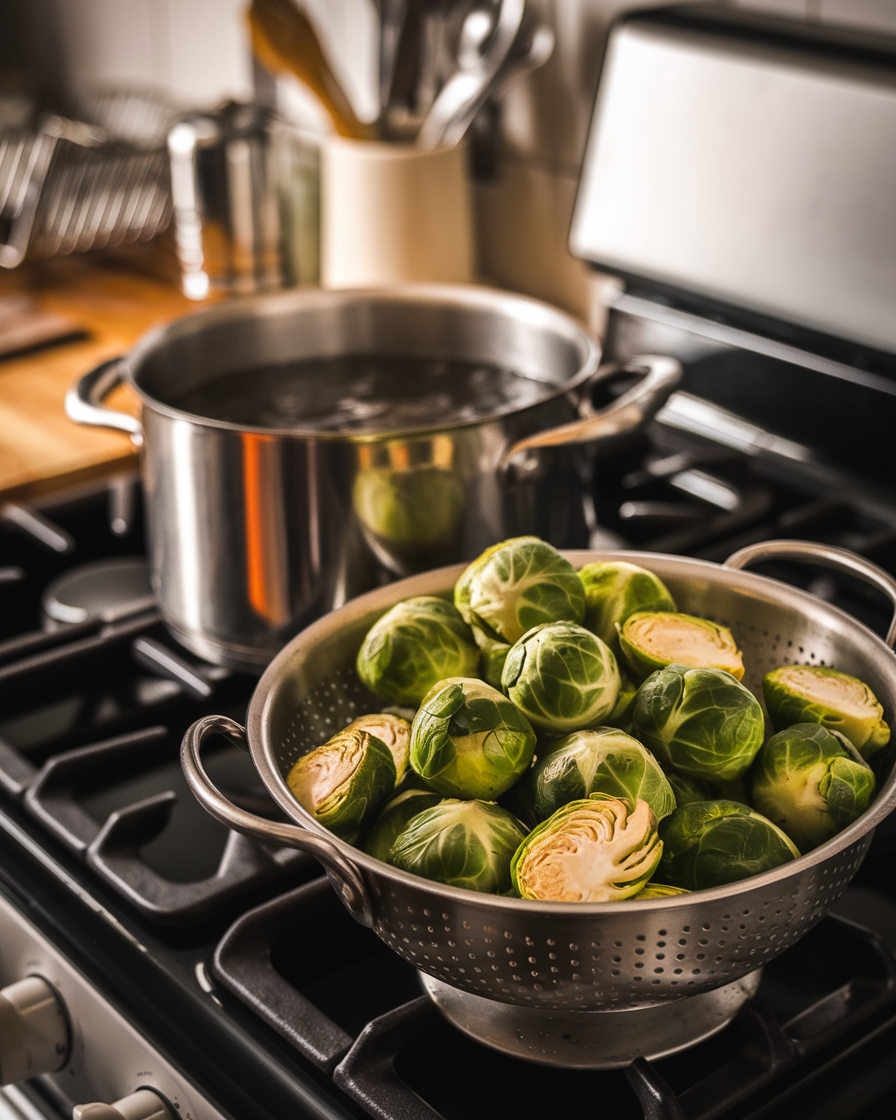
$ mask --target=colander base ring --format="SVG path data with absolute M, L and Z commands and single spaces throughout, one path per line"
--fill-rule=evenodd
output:
M 761 975 L 761 968 L 725 986 L 665 1003 L 631 1009 L 600 1011 L 555 1011 L 498 1002 L 454 987 L 424 973 L 419 973 L 422 986 L 446 1019 L 471 1038 L 503 1054 L 539 1064 L 569 1069 L 610 1069 L 626 1067 L 638 1057 L 654 1060 L 683 1050 L 722 1030 L 757 990 Z

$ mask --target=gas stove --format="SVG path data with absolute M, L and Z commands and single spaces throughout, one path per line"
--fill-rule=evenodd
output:
M 194 720 L 213 711 L 242 721 L 256 679 L 200 661 L 180 648 L 163 627 L 147 592 L 139 481 L 126 476 L 31 507 L 6 507 L 2 528 L 3 615 L 0 663 L 0 985 L 16 1000 L 56 1009 L 51 1043 L 11 1049 L 0 1018 L 0 1074 L 15 1078 L 0 1106 L 17 1120 L 70 1115 L 74 1105 L 118 1102 L 116 1116 L 172 1115 L 237 1120 L 356 1117 L 468 1120 L 509 1114 L 533 1118 L 589 1109 L 596 1096 L 622 1117 L 699 1118 L 805 1114 L 846 1117 L 868 1116 L 896 1085 L 888 1053 L 896 1038 L 896 896 L 890 872 L 896 831 L 882 826 L 853 885 L 822 924 L 764 969 L 757 993 L 721 1032 L 673 1056 L 607 1071 L 554 1068 L 536 1052 L 525 1062 L 482 1046 L 443 1019 L 410 967 L 348 916 L 314 860 L 230 833 L 207 816 L 185 786 L 178 760 L 180 738 Z M 693 365 L 686 361 L 683 385 L 645 432 L 601 451 L 586 496 L 593 547 L 626 546 L 722 559 L 746 542 L 784 535 L 846 545 L 896 572 L 896 509 L 795 438 L 693 392 Z M 828 571 L 797 568 L 770 573 L 799 582 L 885 633 L 890 611 L 874 590 Z M 687 358 L 686 331 L 672 348 L 667 307 L 644 308 L 630 295 L 614 310 L 610 346 L 641 348 L 663 318 L 666 347 Z M 208 760 L 218 785 L 251 812 L 277 816 L 247 757 L 231 746 Z M 50 987 L 22 993 L 16 986 L 37 976 Z

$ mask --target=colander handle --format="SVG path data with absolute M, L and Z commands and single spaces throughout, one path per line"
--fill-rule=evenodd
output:
M 226 716 L 209 715 L 193 723 L 182 740 L 181 765 L 187 782 L 199 802 L 213 818 L 235 831 L 267 843 L 279 844 L 309 853 L 322 863 L 343 903 L 353 918 L 364 926 L 372 927 L 374 916 L 372 901 L 365 882 L 357 868 L 344 857 L 332 841 L 299 826 L 259 817 L 236 806 L 225 797 L 211 780 L 201 759 L 201 748 L 211 735 L 222 735 L 244 750 L 249 750 L 245 728 Z
M 883 569 L 851 551 L 819 543 L 796 540 L 775 540 L 747 546 L 733 553 L 725 562 L 725 566 L 740 569 L 757 562 L 781 559 L 803 561 L 821 565 L 859 578 L 879 589 L 890 601 L 896 612 L 896 579 Z M 896 613 L 885 636 L 885 643 L 892 648 L 896 645 Z

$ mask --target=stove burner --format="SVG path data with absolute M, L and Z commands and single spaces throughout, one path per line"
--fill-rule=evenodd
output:
M 95 620 L 110 623 L 152 608 L 155 604 L 149 578 L 148 564 L 145 559 L 138 557 L 118 557 L 83 564 L 66 572 L 47 586 L 42 599 L 42 606 L 46 619 L 46 628 L 51 630 Z

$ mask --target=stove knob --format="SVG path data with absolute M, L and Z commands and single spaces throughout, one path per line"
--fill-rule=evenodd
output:
M 145 1089 L 141 1089 L 136 1092 L 109 1105 L 104 1103 L 93 1103 L 74 1106 L 71 1120 L 174 1120 L 171 1110 L 155 1092 Z
M 49 984 L 39 976 L 29 976 L 0 990 L 0 1086 L 61 1069 L 66 1064 L 69 1048 L 69 1030 L 64 1006 Z

